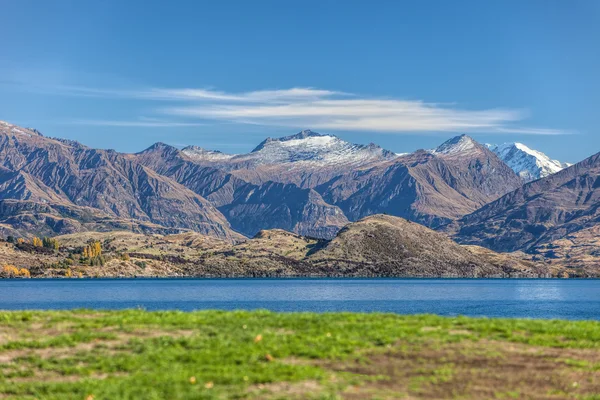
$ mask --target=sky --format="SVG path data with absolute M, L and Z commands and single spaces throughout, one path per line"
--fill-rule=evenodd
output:
M 78 140 L 89 146 L 136 153 L 158 141 L 178 146 L 193 145 L 233 153 L 248 152 L 265 138 L 290 135 L 304 129 L 333 134 L 355 143 L 373 142 L 398 153 L 434 147 L 454 135 L 465 133 L 484 143 L 521 142 L 562 161 L 576 162 L 600 150 L 600 2 L 596 0 L 410 1 L 243 1 L 135 1 L 0 0 L 0 120 L 39 129 L 44 135 Z

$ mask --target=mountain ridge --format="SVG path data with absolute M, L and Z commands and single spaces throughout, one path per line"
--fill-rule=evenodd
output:
M 225 217 L 205 199 L 172 180 L 113 150 L 101 150 L 44 137 L 38 133 L 4 123 L 0 126 L 0 166 L 4 167 L 5 185 L 11 187 L 13 191 L 3 190 L 2 195 L 4 200 L 33 200 L 44 204 L 74 207 L 91 207 L 103 215 L 116 219 L 133 220 L 171 228 L 191 229 L 233 239 L 237 235 L 231 230 Z
M 315 233 L 294 228 L 318 223 L 320 219 L 338 215 L 333 226 L 322 230 L 328 239 L 349 220 L 353 221 L 371 214 L 383 212 L 411 219 L 429 226 L 435 227 L 473 211 L 482 205 L 517 187 L 521 182 L 514 172 L 500 161 L 495 154 L 466 135 L 455 138 L 458 142 L 469 143 L 469 161 L 465 161 L 465 148 L 449 152 L 417 152 L 400 156 L 373 145 L 353 145 L 334 136 L 306 130 L 277 139 L 267 138 L 251 153 L 233 156 L 198 148 L 187 147 L 181 150 L 171 147 L 167 153 L 162 146 L 153 146 L 135 155 L 145 165 L 174 179 L 215 203 L 228 217 L 231 223 L 250 237 L 261 228 L 249 229 L 253 216 L 244 217 L 241 209 L 269 212 L 271 218 L 264 220 L 264 227 L 290 229 L 302 234 Z M 281 198 L 288 198 L 292 186 L 297 186 L 299 195 L 305 189 L 315 190 L 305 204 L 312 203 L 310 209 L 321 210 L 315 218 L 299 215 L 291 220 L 289 216 L 295 214 L 286 202 L 275 215 L 274 203 L 244 203 L 272 196 L 276 187 L 281 191 Z M 196 176 L 204 176 L 209 172 L 218 181 L 227 182 L 226 186 L 198 185 Z M 340 164 L 330 162 L 332 156 L 338 156 L 347 161 Z M 367 157 L 353 157 L 357 151 Z M 444 144 L 449 148 L 453 138 Z M 283 221 L 278 225 L 274 218 Z

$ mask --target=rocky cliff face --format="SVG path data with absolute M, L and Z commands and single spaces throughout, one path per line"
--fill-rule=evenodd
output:
M 46 138 L 34 131 L 4 123 L 0 124 L 0 184 L 3 188 L 1 196 L 3 200 L 26 200 L 31 202 L 71 208 L 84 207 L 95 209 L 99 213 L 114 219 L 131 220 L 156 224 L 168 228 L 183 228 L 227 238 L 237 236 L 231 230 L 225 217 L 205 199 L 174 181 L 115 151 L 92 149 L 75 142 L 68 142 Z
M 557 240 L 582 229 L 592 227 L 600 221 L 600 214 L 598 210 L 600 205 L 600 153 L 581 162 L 547 177 L 531 182 L 472 213 L 460 219 L 456 224 L 446 227 L 446 231 L 454 231 L 456 239 L 462 243 L 471 243 L 481 245 L 499 251 L 529 250 L 536 246 Z

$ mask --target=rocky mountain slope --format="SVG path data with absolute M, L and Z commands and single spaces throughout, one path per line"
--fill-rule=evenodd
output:
M 232 240 L 239 236 L 232 231 L 226 218 L 207 200 L 176 182 L 115 151 L 92 149 L 75 142 L 46 138 L 36 131 L 26 129 L 2 122 L 0 126 L 0 189 L 0 201 L 6 204 L 1 208 L 0 223 L 7 229 L 21 230 L 28 227 L 21 221 L 31 220 L 30 227 L 34 228 L 34 233 L 44 233 L 50 229 L 54 234 L 81 230 L 90 219 L 99 224 L 103 219 L 116 220 L 121 224 L 131 220 L 135 224 L 153 224 L 167 228 L 189 229 Z
M 173 235 L 145 235 L 126 232 L 84 232 L 57 237 L 60 249 L 54 250 L 15 243 L 0 243 L 0 262 L 30 269 L 33 276 L 89 276 L 236 276 L 240 277 L 329 276 L 422 276 L 493 277 L 548 276 L 548 268 L 533 262 L 471 246 L 463 247 L 444 236 L 418 224 L 400 218 L 382 215 L 375 215 L 347 225 L 332 241 L 320 240 L 277 229 L 261 231 L 253 238 L 235 245 L 216 238 L 191 232 Z M 101 245 L 101 265 L 91 262 L 81 255 L 83 247 L 96 241 Z
M 384 213 L 403 217 L 431 227 L 435 227 L 472 212 L 483 205 L 520 186 L 521 182 L 514 172 L 509 168 L 490 151 L 467 136 L 463 135 L 446 141 L 437 149 L 429 152 L 421 151 L 399 157 L 394 160 L 364 169 L 355 170 L 339 176 L 316 188 L 326 201 L 340 207 L 351 221 L 376 213 Z
M 186 152 L 164 144 L 156 144 L 132 157 L 148 167 L 177 181 L 210 201 L 224 214 L 234 229 L 249 236 L 254 236 L 259 230 L 275 228 L 286 229 L 304 235 L 329 238 L 334 236 L 337 231 L 349 221 L 339 208 L 324 201 L 319 193 L 309 188 L 302 188 L 294 184 L 269 181 L 259 184 L 248 182 L 232 173 L 217 168 L 196 163 Z
M 450 186 L 463 196 L 476 202 L 480 206 L 487 203 L 516 188 L 521 186 L 521 182 L 512 170 L 484 145 L 480 144 L 467 135 L 460 135 L 445 142 L 433 151 L 434 155 L 456 170 L 451 177 L 446 178 Z
M 559 161 L 551 159 L 544 153 L 531 149 L 521 143 L 505 143 L 501 145 L 487 145 L 492 151 L 510 167 L 526 182 L 549 176 L 571 165 L 568 163 L 563 163 Z
M 529 259 L 547 265 L 553 274 L 558 276 L 581 277 L 596 276 L 600 270 L 600 225 L 593 225 L 591 227 L 572 232 L 558 239 L 545 243 L 538 244 L 530 248 L 529 252 L 530 254 Z
M 251 236 L 255 235 L 259 230 L 277 228 L 292 231 L 299 234 L 322 238 L 331 238 L 338 232 L 340 228 L 349 222 L 345 215 L 338 207 L 325 202 L 319 193 L 309 188 L 303 189 L 293 184 L 286 184 L 274 182 L 267 182 L 258 186 L 250 184 L 242 187 L 236 191 L 232 203 L 220 207 L 221 212 L 228 218 L 234 228 Z
M 419 224 L 400 218 L 384 215 L 373 215 L 348 225 L 332 240 L 307 258 L 317 266 L 325 265 L 348 274 L 354 274 L 358 271 L 364 271 L 375 276 L 443 276 L 466 277 L 519 276 L 537 276 L 545 273 L 544 268 L 508 257 L 493 261 L 489 258 L 479 256 L 468 248 L 460 246 L 444 235 L 433 231 Z
M 600 152 L 572 166 L 547 177 L 531 182 L 472 213 L 462 218 L 455 224 L 450 225 L 444 229 L 454 233 L 454 237 L 462 243 L 476 244 L 498 251 L 507 251 L 522 250 L 531 252 L 541 244 L 554 242 L 584 229 L 594 227 L 600 220 Z

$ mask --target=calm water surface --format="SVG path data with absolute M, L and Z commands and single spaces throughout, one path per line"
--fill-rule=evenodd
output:
M 504 279 L 209 279 L 106 279 L 94 280 L 36 279 L 30 280 L 0 280 L 0 309 L 72 309 L 76 308 L 115 309 L 142 307 L 150 310 L 169 309 L 189 310 L 206 309 L 267 309 L 277 311 L 303 311 L 326 312 L 330 311 L 391 312 L 404 314 L 421 313 L 498 317 L 550 318 L 600 320 L 600 280 Z

